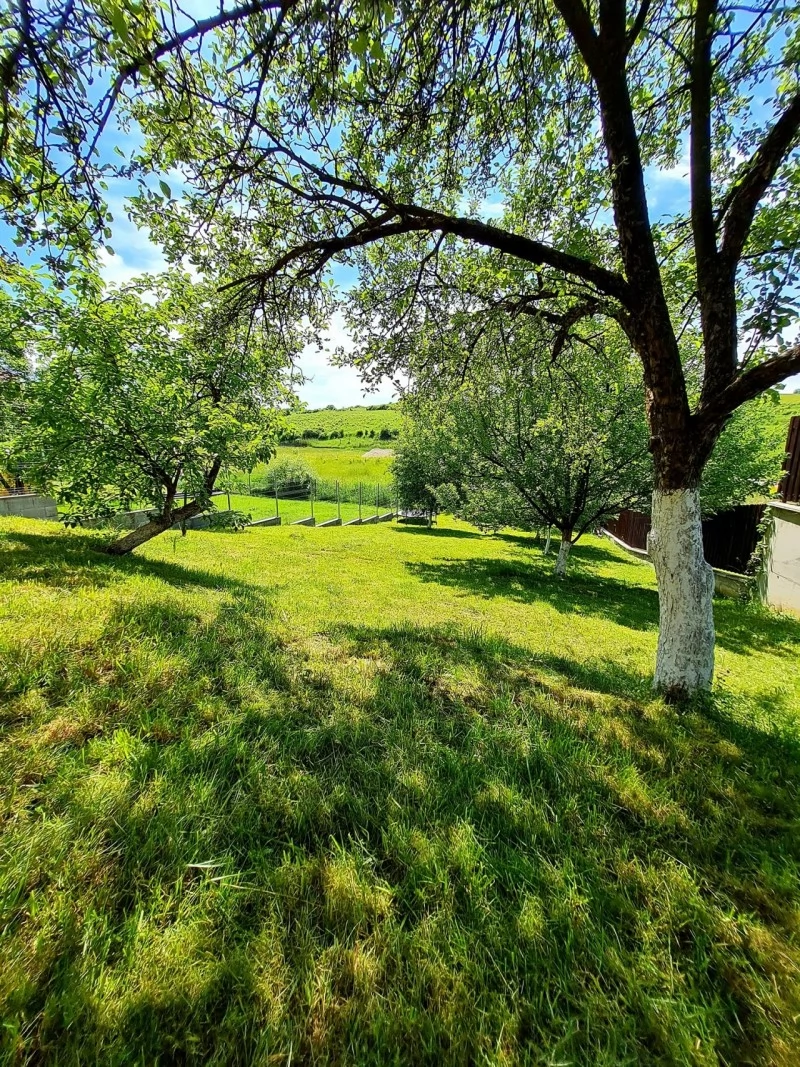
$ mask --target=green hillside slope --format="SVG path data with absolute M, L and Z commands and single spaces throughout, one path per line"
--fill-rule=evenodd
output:
M 386 441 L 398 436 L 402 420 L 401 408 L 399 404 L 372 406 L 355 406 L 347 408 L 327 408 L 309 411 L 291 416 L 289 423 L 289 438 L 297 438 L 330 447 L 357 447 L 367 440 L 380 440 L 382 431 Z

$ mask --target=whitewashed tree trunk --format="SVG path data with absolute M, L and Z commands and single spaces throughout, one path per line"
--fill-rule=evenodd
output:
M 550 550 L 551 540 L 551 529 L 549 526 L 547 529 L 546 540 L 543 552 L 544 555 L 548 555 Z
M 571 546 L 570 540 L 566 538 L 562 538 L 556 563 L 555 570 L 555 574 L 560 577 L 564 577 L 566 573 L 567 561 Z
M 652 526 L 648 539 L 648 551 L 656 571 L 659 595 L 659 632 L 654 686 L 669 698 L 679 699 L 699 690 L 710 690 L 713 678 L 715 637 L 713 615 L 714 574 L 704 557 L 699 493 L 697 489 L 682 489 L 671 492 L 654 491 L 652 503 Z

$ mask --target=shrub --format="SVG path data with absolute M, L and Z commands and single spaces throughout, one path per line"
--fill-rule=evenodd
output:
M 313 473 L 303 462 L 293 459 L 287 459 L 271 463 L 267 469 L 265 487 L 271 491 L 285 483 L 299 483 L 304 486 L 309 486 L 313 478 Z
M 379 437 L 380 440 L 392 440 L 392 429 L 385 427 L 380 430 Z

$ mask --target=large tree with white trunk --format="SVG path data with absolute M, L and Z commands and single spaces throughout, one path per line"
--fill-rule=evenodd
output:
M 452 0 L 446 4 L 256 0 L 195 21 L 180 12 L 145 18 L 138 8 L 92 9 L 86 32 L 47 38 L 49 68 L 39 72 L 30 46 L 44 16 L 28 13 L 0 66 L 6 99 L 15 107 L 30 81 L 46 85 L 45 105 L 64 96 L 70 77 L 87 54 L 107 72 L 109 88 L 104 108 L 82 109 L 66 147 L 79 162 L 93 143 L 92 130 L 122 101 L 149 136 L 142 160 L 163 167 L 181 164 L 197 208 L 211 215 L 225 204 L 247 202 L 239 223 L 266 251 L 236 290 L 243 301 L 258 302 L 373 243 L 403 238 L 417 245 L 419 264 L 427 264 L 452 240 L 477 244 L 501 254 L 508 269 L 505 299 L 546 308 L 554 276 L 572 295 L 563 322 L 606 315 L 618 321 L 642 362 L 655 479 L 652 546 L 659 582 L 662 618 L 655 683 L 674 696 L 711 686 L 714 638 L 710 572 L 703 559 L 698 488 L 703 468 L 729 416 L 743 403 L 800 368 L 800 345 L 783 345 L 782 332 L 795 316 L 793 280 L 798 228 L 800 93 L 797 68 L 798 22 L 792 7 L 715 2 L 553 1 Z M 688 150 L 689 202 L 685 214 L 655 220 L 648 199 L 648 177 L 677 163 Z M 679 342 L 686 321 L 697 322 L 702 338 L 698 389 L 686 375 Z M 511 201 L 510 225 L 485 222 L 478 202 L 499 192 Z M 170 232 L 169 212 L 153 191 L 143 194 L 159 232 Z M 46 147 L 60 137 L 56 121 L 30 131 Z

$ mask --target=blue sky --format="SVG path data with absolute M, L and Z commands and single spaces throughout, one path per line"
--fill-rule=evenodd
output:
M 353 368 L 332 367 L 328 356 L 340 345 L 347 346 L 351 343 L 341 316 L 337 313 L 332 320 L 322 349 L 309 345 L 303 352 L 300 366 L 308 380 L 299 390 L 300 398 L 312 408 L 333 404 L 340 406 L 362 403 L 381 403 L 393 399 L 394 393 L 389 383 L 366 395 L 358 373 Z M 116 253 L 112 258 L 104 254 L 102 272 L 108 281 L 123 282 L 140 273 L 158 270 L 166 264 L 159 248 L 150 242 L 147 232 L 140 230 L 127 217 L 124 207 L 124 197 L 134 191 L 129 184 L 119 181 L 110 183 L 109 200 L 114 219 L 112 245 Z M 688 159 L 684 158 L 668 170 L 648 172 L 648 197 L 653 220 L 680 212 L 686 208 L 688 189 Z M 347 287 L 354 280 L 354 271 L 334 265 L 334 278 L 341 287 Z M 502 202 L 486 203 L 484 214 L 489 218 L 501 214 Z M 787 391 L 800 387 L 800 374 L 787 381 Z M 174 189 L 180 180 L 170 174 L 169 179 Z
M 298 390 L 301 399 L 312 408 L 332 404 L 340 406 L 362 403 L 382 403 L 394 398 L 393 389 L 388 381 L 373 392 L 367 394 L 357 372 L 351 368 L 331 366 L 330 356 L 339 345 L 346 348 L 352 343 L 339 313 L 332 318 L 321 348 L 309 345 L 302 353 L 300 367 L 307 380 Z M 122 283 L 141 273 L 158 271 L 167 265 L 159 247 L 150 241 L 147 231 L 140 229 L 126 217 L 125 198 L 136 192 L 135 182 L 111 178 L 107 197 L 113 216 L 111 245 L 116 253 L 112 256 L 103 252 L 101 258 L 101 271 L 107 282 Z M 686 212 L 688 197 L 688 158 L 684 157 L 668 170 L 650 170 L 647 175 L 648 198 L 652 220 Z M 119 160 L 112 152 L 116 144 L 127 155 L 138 146 L 137 134 L 116 129 L 112 122 L 100 145 L 102 157 Z M 352 269 L 334 266 L 333 277 L 342 289 L 353 283 L 356 274 Z M 499 217 L 504 207 L 497 195 L 485 204 L 483 214 L 487 219 Z M 165 176 L 176 195 L 183 182 L 179 173 Z M 800 374 L 786 382 L 787 391 L 800 387 Z M 9 235 L 0 227 L 0 241 Z

